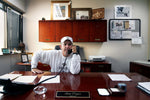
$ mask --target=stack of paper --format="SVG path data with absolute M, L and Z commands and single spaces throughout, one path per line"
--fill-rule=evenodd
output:
M 121 74 L 108 74 L 108 75 L 112 81 L 131 81 L 131 79 L 126 76 L 127 75 Z
M 0 75 L 0 79 L 8 79 L 12 80 L 17 78 L 18 77 L 22 75 L 23 74 L 5 74 L 1 76 Z
M 138 82 L 138 83 L 137 87 L 141 89 L 143 91 L 149 94 L 150 94 L 150 82 Z
M 12 81 L 15 83 L 31 83 L 35 80 L 37 76 L 21 76 L 16 79 Z

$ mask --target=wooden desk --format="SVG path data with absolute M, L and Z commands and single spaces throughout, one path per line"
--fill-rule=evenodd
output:
M 102 62 L 81 62 L 81 72 L 111 72 L 111 63 L 107 62 L 108 61 L 104 61 Z M 38 68 L 42 70 L 50 70 L 49 66 L 46 64 L 38 63 Z M 25 69 L 27 66 L 31 66 L 31 63 L 24 63 L 20 62 L 16 64 L 19 65 L 25 66 Z M 26 69 L 24 70 L 27 71 Z
M 111 63 L 106 61 L 102 61 L 104 62 L 81 62 L 81 72 L 111 72 Z
M 41 63 L 42 62 L 38 62 L 38 64 L 37 68 L 44 71 L 49 71 L 51 69 L 49 65 Z M 31 62 L 27 63 L 24 63 L 20 62 L 15 64 L 25 66 L 25 71 L 27 71 L 26 67 L 29 66 L 30 66 L 30 72 L 31 70 Z
M 135 72 L 143 75 L 149 78 L 150 78 L 150 64 L 146 64 L 138 62 L 130 62 L 130 72 Z
M 20 65 L 24 67 L 25 67 L 25 71 L 27 71 L 27 67 L 32 65 L 31 64 L 29 61 L 29 63 L 25 63 L 19 62 L 17 63 L 16 64 L 16 65 Z M 30 69 L 31 71 L 31 68 Z
M 90 73 L 81 73 L 77 75 L 73 75 L 69 73 L 61 73 L 60 76 L 60 83 L 46 84 L 40 84 L 47 88 L 47 91 L 45 95 L 47 97 L 43 98 L 41 97 L 43 96 L 37 95 L 35 94 L 32 89 L 26 93 L 22 95 L 12 96 L 5 95 L 0 99 L 3 100 L 42 100 L 79 100 L 81 99 L 56 99 L 55 96 L 56 90 L 65 91 L 90 91 L 91 97 L 91 99 L 89 100 L 148 100 L 150 99 L 150 96 L 143 92 L 137 88 L 136 89 L 137 82 L 141 82 L 150 81 L 150 79 L 147 78 L 137 73 L 126 73 L 127 76 L 133 80 L 128 82 L 122 82 L 127 84 L 127 92 L 125 96 L 116 96 L 118 97 L 112 96 L 99 96 L 98 91 L 97 93 L 97 88 L 108 88 L 113 87 L 118 83 L 120 82 L 116 81 L 111 81 L 107 74 L 109 73 L 94 73 L 88 72 Z M 25 75 L 36 75 L 28 71 L 21 72 L 17 71 L 12 73 L 19 73 Z M 42 74 L 39 74 L 37 79 L 36 80 L 37 83 L 39 79 Z M 57 74 L 55 73 L 51 73 L 52 74 Z M 51 72 L 47 73 L 45 74 L 48 74 Z M 87 100 L 85 99 L 84 99 L 81 100 Z

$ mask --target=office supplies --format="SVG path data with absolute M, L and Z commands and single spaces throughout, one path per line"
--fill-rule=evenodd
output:
M 57 77 L 47 81 L 43 82 L 44 83 L 60 83 L 60 75 L 57 76 Z M 52 75 L 50 76 L 42 76 L 39 82 L 40 82 L 48 78 L 54 77 L 56 75 Z
M 31 83 L 35 80 L 37 76 L 21 76 L 12 81 L 14 83 Z
M 98 88 L 97 90 L 99 94 L 99 95 L 103 96 L 107 96 L 110 95 L 110 94 L 107 89 L 103 88 Z
M 104 56 L 89 56 L 89 61 L 94 61 L 92 62 L 101 61 L 105 61 L 106 57 Z
M 125 83 L 118 83 L 117 87 L 125 91 L 126 93 L 127 88 L 125 87 L 127 87 Z
M 0 78 L 1 79 L 8 79 L 13 80 L 22 75 L 23 74 L 3 74 L 5 75 L 1 75 Z
M 111 95 L 114 96 L 124 96 L 126 93 L 126 91 L 125 91 L 120 88 L 109 88 L 108 90 Z
M 150 82 L 138 82 L 137 87 L 146 93 L 148 93 L 150 96 Z
M 131 79 L 126 76 L 127 75 L 121 74 L 108 74 L 108 75 L 112 81 L 131 81 Z

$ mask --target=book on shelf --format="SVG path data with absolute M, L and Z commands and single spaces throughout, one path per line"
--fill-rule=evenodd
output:
M 149 94 L 150 94 L 150 82 L 138 82 L 137 87 L 143 91 Z

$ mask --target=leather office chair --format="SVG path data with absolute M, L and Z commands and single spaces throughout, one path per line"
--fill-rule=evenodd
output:
M 41 63 L 42 62 L 38 62 L 38 64 L 37 68 L 44 71 L 49 71 L 51 68 L 49 65 Z

